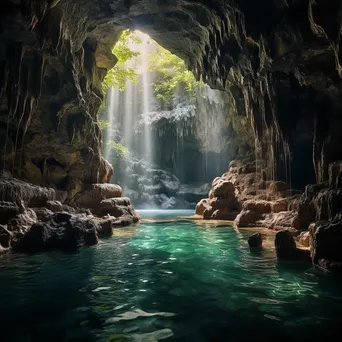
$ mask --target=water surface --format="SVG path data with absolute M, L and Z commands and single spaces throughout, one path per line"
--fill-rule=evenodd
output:
M 315 341 L 321 338 L 327 340 L 335 336 L 341 337 L 339 326 L 342 319 L 342 285 L 338 280 L 314 274 L 308 265 L 287 263 L 277 264 L 273 249 L 268 249 L 256 254 L 250 251 L 246 241 L 251 232 L 245 231 L 238 232 L 230 227 L 214 228 L 208 225 L 176 220 L 172 222 L 155 223 L 149 221 L 134 227 L 115 230 L 113 237 L 102 241 L 100 245 L 69 254 L 55 252 L 33 255 L 8 254 L 0 257 L 0 278 L 1 312 L 0 327 L 1 341 L 45 342 L 118 341 L 252 341 Z M 192 211 L 142 211 L 142 217 L 162 220 L 190 215 Z

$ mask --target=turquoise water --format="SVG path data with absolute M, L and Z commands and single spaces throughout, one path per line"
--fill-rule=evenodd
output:
M 0 257 L 0 341 L 46 342 L 117 341 L 238 341 L 315 341 L 321 338 L 328 340 L 334 335 L 341 336 L 340 327 L 342 316 L 342 286 L 339 280 L 314 274 L 309 265 L 285 263 L 277 264 L 273 250 L 268 249 L 258 253 L 251 253 L 245 240 L 252 232 L 246 231 L 237 232 L 231 227 L 214 228 L 181 220 L 161 223 L 144 223 L 135 227 L 116 230 L 113 238 L 107 239 L 95 247 L 83 249 L 74 254 L 52 253 L 32 255 L 7 254 Z M 144 212 L 143 217 L 163 220 L 193 213 L 185 211 Z

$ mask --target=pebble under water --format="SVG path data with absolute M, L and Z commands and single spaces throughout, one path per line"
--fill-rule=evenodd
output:
M 113 238 L 104 240 L 96 247 L 82 249 L 73 254 L 53 253 L 31 255 L 7 254 L 0 257 L 0 293 L 1 299 L 0 340 L 5 342 L 16 341 L 30 342 L 151 341 L 252 341 L 316 341 L 320 339 L 330 340 L 333 336 L 341 337 L 340 325 L 342 318 L 342 284 L 340 280 L 327 276 L 315 274 L 308 264 L 277 263 L 273 249 L 266 249 L 259 253 L 251 252 L 247 244 L 247 237 L 253 232 L 247 231 L 236 232 L 231 226 L 214 228 L 203 223 L 175 220 L 168 222 L 146 222 L 134 227 L 115 230 Z M 141 215 L 161 220 L 170 219 L 193 213 L 185 211 L 144 211 Z

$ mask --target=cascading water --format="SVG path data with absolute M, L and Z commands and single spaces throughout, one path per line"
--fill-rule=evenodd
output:
M 148 207 L 155 206 L 165 208 L 193 208 L 196 202 L 207 195 L 210 181 L 227 170 L 231 155 L 236 155 L 236 146 L 230 140 L 233 130 L 227 122 L 229 110 L 226 94 L 202 84 L 192 95 L 184 83 L 179 83 L 173 91 L 170 102 L 166 102 L 156 94 L 156 85 L 163 75 L 161 71 L 151 71 L 151 61 L 157 52 L 159 57 L 160 47 L 145 34 L 136 31 L 138 38 L 129 42 L 127 47 L 139 55 L 126 62 L 125 67 L 134 69 L 138 75 L 135 83 L 127 79 L 125 90 L 120 92 L 118 88 L 109 90 L 107 119 L 111 124 L 110 134 L 103 134 L 107 141 L 113 140 L 115 147 L 126 147 L 130 154 L 124 157 L 113 152 L 113 149 L 105 147 L 105 157 L 114 165 L 114 176 L 112 181 L 121 185 L 136 207 Z M 172 65 L 166 67 L 173 73 Z M 174 56 L 170 58 L 171 62 L 175 60 Z M 180 59 L 175 63 L 183 63 Z
M 109 143 L 113 140 L 115 136 L 115 132 L 114 129 L 116 120 L 115 114 L 118 113 L 117 107 L 119 104 L 119 90 L 120 89 L 111 87 L 112 88 L 109 88 L 107 96 L 108 96 L 108 102 L 106 114 L 106 120 L 109 124 L 109 128 L 105 137 L 104 146 L 104 157 L 108 160 L 110 156 L 110 152 L 111 148 Z
M 144 139 L 144 156 L 146 161 L 151 165 L 153 159 L 152 144 L 152 140 L 150 127 L 148 117 L 149 119 L 150 106 L 151 92 L 150 75 L 148 67 L 148 58 L 150 51 L 151 53 L 150 41 L 149 37 L 143 34 L 142 39 L 141 49 L 142 69 L 141 71 L 143 88 L 142 87 L 143 97 L 143 107 L 144 127 L 143 131 Z

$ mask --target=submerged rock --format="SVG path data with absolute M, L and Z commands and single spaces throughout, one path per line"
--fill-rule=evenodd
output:
M 256 233 L 252 235 L 248 238 L 248 244 L 250 248 L 262 248 L 262 237 L 260 233 Z
M 280 259 L 290 260 L 294 259 L 296 250 L 296 244 L 294 239 L 291 233 L 287 230 L 283 230 L 276 233 L 275 240 L 275 244 L 277 256 Z

